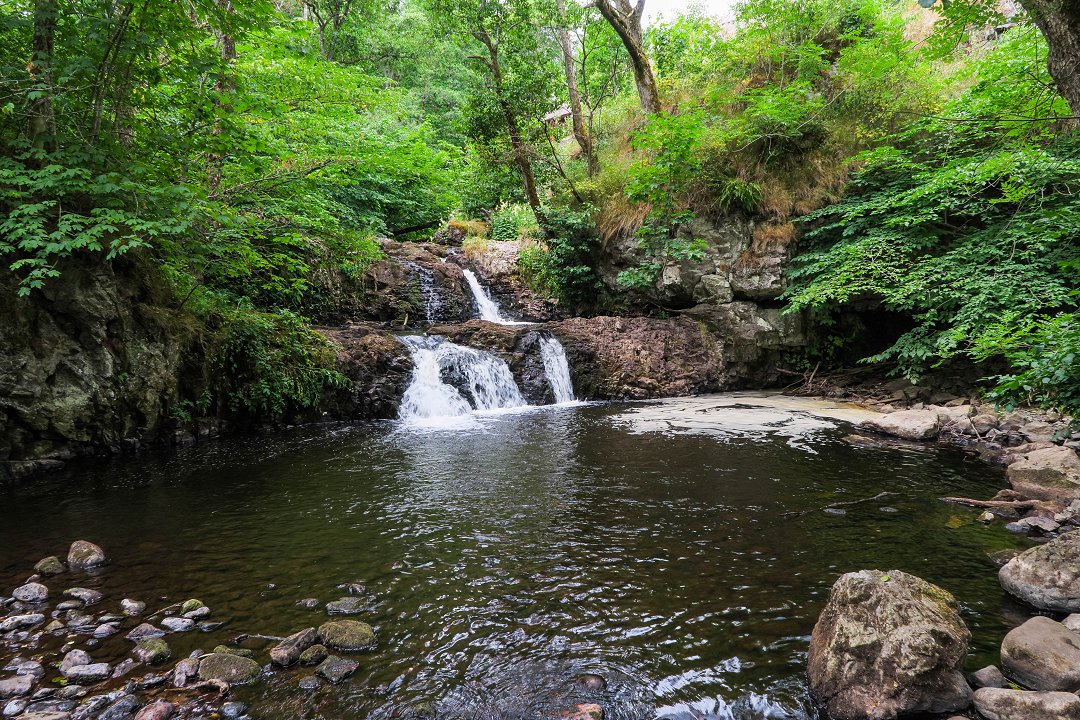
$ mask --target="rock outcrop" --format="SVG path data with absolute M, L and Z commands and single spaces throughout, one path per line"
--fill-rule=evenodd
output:
M 1080 532 L 1071 532 L 1063 535 L 1045 544 L 1031 548 L 1013 558 L 999 570 L 999 582 L 1008 593 L 1041 610 L 1055 612 L 1080 612 Z
M 828 602 L 812 632 L 808 670 L 811 692 L 834 720 L 888 720 L 905 714 L 949 712 L 966 708 L 971 703 L 971 692 L 961 672 L 971 634 L 960 617 L 956 600 L 948 592 L 921 579 L 900 571 L 865 570 L 842 575 L 834 584 Z
M 1007 468 L 1008 478 L 1014 489 L 1032 498 L 1070 500 L 1080 496 L 1080 455 L 1069 447 L 1053 446 L 1034 450 L 1027 453 Z

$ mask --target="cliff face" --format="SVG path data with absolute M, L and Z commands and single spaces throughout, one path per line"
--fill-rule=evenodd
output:
M 0 477 L 16 477 L 66 460 L 91 449 L 119 452 L 126 447 L 160 437 L 165 430 L 181 381 L 181 368 L 193 338 L 178 314 L 153 303 L 150 289 L 132 280 L 133 274 L 104 263 L 78 263 L 70 260 L 61 269 L 65 281 L 49 283 L 26 298 L 16 297 L 16 279 L 6 270 L 0 272 L 0 405 Z

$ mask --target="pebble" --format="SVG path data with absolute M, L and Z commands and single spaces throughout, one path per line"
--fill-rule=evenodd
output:
M 226 702 L 222 707 L 222 714 L 228 718 L 239 718 L 247 711 L 247 707 L 243 702 Z
M 158 628 L 148 623 L 142 623 L 127 634 L 125 638 L 129 640 L 136 641 L 140 639 L 151 637 L 163 637 L 166 633 Z
M 195 624 L 193 620 L 185 618 L 175 617 L 166 617 L 161 620 L 160 624 L 171 632 L 185 632 L 191 630 Z
M 5 632 L 16 629 L 34 626 L 45 620 L 45 615 L 40 613 L 32 613 L 30 614 L 15 615 L 7 618 L 0 622 L 0 632 Z
M 145 602 L 125 598 L 121 601 L 120 606 L 123 613 L 129 617 L 134 617 L 143 613 L 147 606 Z
M 309 609 L 313 609 L 319 605 L 319 600 L 316 598 L 305 598 L 297 601 L 297 605 L 303 608 Z
M 48 597 L 49 592 L 47 587 L 39 583 L 31 582 L 17 588 L 13 592 L 13 597 L 17 600 L 28 603 L 40 603 L 45 601 Z
M 26 700 L 19 698 L 8 701 L 3 707 L 2 716 L 9 717 L 21 714 L 26 708 L 28 704 Z
M 76 599 L 82 602 L 84 606 L 94 605 L 102 600 L 102 593 L 91 589 L 79 587 L 66 589 L 63 594 L 68 597 Z

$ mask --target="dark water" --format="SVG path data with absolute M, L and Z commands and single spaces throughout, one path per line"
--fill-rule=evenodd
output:
M 190 597 L 202 598 L 227 625 L 217 633 L 168 636 L 176 657 L 244 633 L 280 635 L 323 622 L 323 611 L 298 608 L 297 598 L 337 599 L 337 584 L 357 580 L 367 585 L 379 644 L 348 683 L 304 696 L 295 685 L 308 670 L 283 673 L 238 693 L 264 718 L 390 718 L 430 701 L 443 717 L 544 718 L 573 702 L 600 701 L 610 718 L 813 718 L 803 679 L 808 635 L 837 575 L 865 567 L 908 570 L 943 586 L 958 596 L 975 637 L 971 668 L 991 660 L 1015 610 L 1000 589 L 987 553 L 1022 541 L 974 522 L 976 513 L 937 502 L 941 495 L 989 496 L 1003 484 L 1002 473 L 957 453 L 851 445 L 844 424 L 809 422 L 797 411 L 785 420 L 749 409 L 733 430 L 647 432 L 629 423 L 644 406 L 586 406 L 494 417 L 469 428 L 419 431 L 387 424 L 222 443 L 167 458 L 121 461 L 0 494 L 0 595 L 24 579 L 41 556 L 64 553 L 72 539 L 87 538 L 106 548 L 113 564 L 80 584 L 105 591 L 104 612 L 124 597 L 142 598 L 154 609 Z M 599 673 L 610 683 L 606 692 L 589 694 L 572 681 L 581 672 Z M 869 498 L 881 492 L 895 493 L 886 499 L 850 505 L 842 517 L 820 511 L 829 503 Z M 118 661 L 131 646 L 117 637 L 94 653 Z M 56 592 L 70 582 L 62 576 L 49 582 Z

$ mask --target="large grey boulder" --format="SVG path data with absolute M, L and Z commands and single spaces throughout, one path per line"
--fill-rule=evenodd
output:
M 1008 478 L 1014 489 L 1033 498 L 1068 500 L 1080 497 L 1080 456 L 1071 448 L 1060 446 L 1053 446 L 1034 450 L 1010 465 L 1007 471 Z
M 1009 689 L 983 688 L 976 691 L 974 695 L 974 704 L 980 715 L 990 720 L 1080 720 L 1080 698 L 1071 693 L 1057 692 L 1034 692 Z
M 1069 630 L 1062 624 L 1046 617 L 1036 616 L 1010 631 L 1002 642 L 1001 657 L 1003 670 L 1006 675 L 1027 688 L 1035 690 L 1075 692 L 1080 689 L 1080 635 Z
M 107 561 L 104 551 L 97 545 L 88 541 L 76 540 L 70 547 L 67 561 L 70 568 L 78 570 L 85 570 L 95 568 L 104 565 Z
M 833 720 L 889 720 L 905 714 L 940 713 L 964 709 L 971 703 L 971 692 L 961 671 L 971 635 L 959 614 L 957 602 L 950 593 L 919 578 L 900 571 L 863 570 L 842 575 L 833 586 L 830 597 L 811 635 L 808 670 L 811 693 Z
M 941 425 L 938 412 L 931 409 L 915 409 L 889 413 L 875 419 L 864 421 L 860 426 L 867 429 L 904 439 L 918 441 L 934 439 L 938 437 Z
M 1063 535 L 1043 545 L 1028 549 L 1005 564 L 999 572 L 999 583 L 1008 593 L 1041 610 L 1059 612 L 1080 612 L 1080 532 L 1071 532 Z

